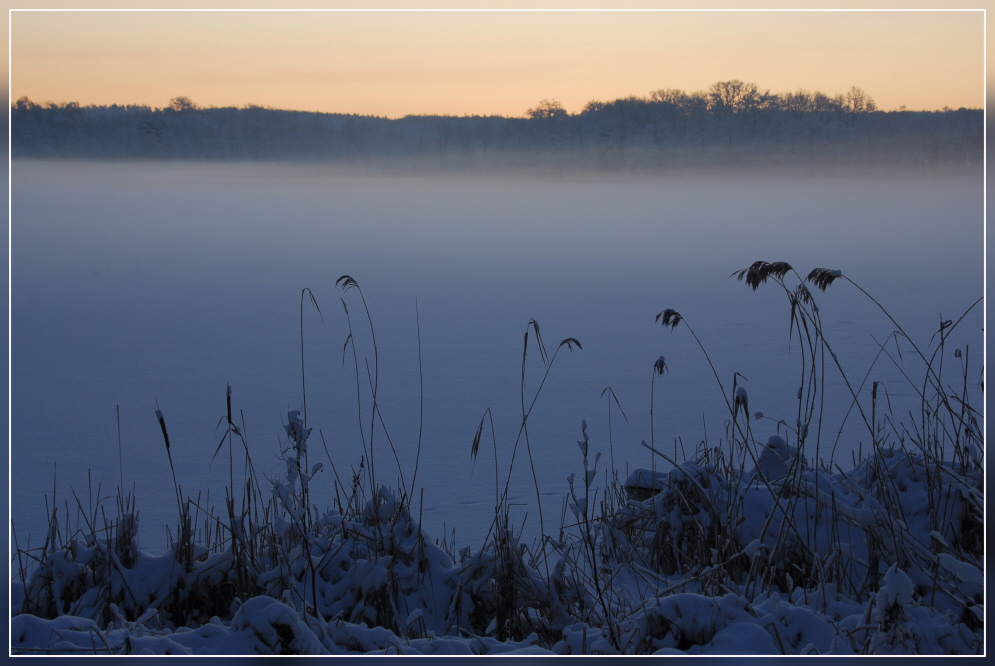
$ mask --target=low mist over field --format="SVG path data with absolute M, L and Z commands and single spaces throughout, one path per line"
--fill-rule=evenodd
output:
M 673 90 L 590 105 L 577 115 L 546 99 L 521 117 L 370 117 L 247 108 L 202 108 L 182 97 L 163 108 L 15 102 L 12 108 L 11 269 L 12 651 L 19 653 L 743 654 L 983 653 L 983 346 L 984 206 L 981 111 L 881 112 L 866 93 L 772 95 L 735 80 L 696 95 Z

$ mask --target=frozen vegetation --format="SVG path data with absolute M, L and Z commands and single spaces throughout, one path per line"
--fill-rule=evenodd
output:
M 542 538 L 527 544 L 510 518 L 507 481 L 495 472 L 493 520 L 485 542 L 462 547 L 421 529 L 416 469 L 393 487 L 376 473 L 379 462 L 393 455 L 391 439 L 372 427 L 379 417 L 375 336 L 358 283 L 344 275 L 339 282 L 351 319 L 343 356 L 374 396 L 360 408 L 365 456 L 359 461 L 336 460 L 307 422 L 306 405 L 286 415 L 281 478 L 259 478 L 248 454 L 234 392 L 229 388 L 216 457 L 229 463 L 231 479 L 222 511 L 212 512 L 175 488 L 178 520 L 166 552 L 148 552 L 138 544 L 138 508 L 128 492 L 95 504 L 76 499 L 76 519 L 53 510 L 44 546 L 13 553 L 11 651 L 17 654 L 855 654 L 978 654 L 984 652 L 984 418 L 970 403 L 980 384 L 967 348 L 949 349 L 946 339 L 962 320 L 943 321 L 930 343 L 910 339 L 898 324 L 881 349 L 881 361 L 899 365 L 922 406 L 916 413 L 894 414 L 879 382 L 843 377 L 843 395 L 824 395 L 828 376 L 841 376 L 831 340 L 824 339 L 817 299 L 820 289 L 850 289 L 856 298 L 872 298 L 839 270 L 816 269 L 803 278 L 784 262 L 758 262 L 734 275 L 751 287 L 783 291 L 790 309 L 789 335 L 799 359 L 797 409 L 792 415 L 752 413 L 741 377 L 713 371 L 728 410 L 722 436 L 675 460 L 650 439 L 653 465 L 622 476 L 606 462 L 614 457 L 612 443 L 590 440 L 586 422 L 578 424 L 575 472 L 565 479 L 562 516 L 541 516 Z M 515 442 L 497 442 L 487 412 L 468 447 L 473 457 L 501 452 L 509 467 L 534 463 L 526 422 L 537 395 L 525 394 L 525 356 L 541 360 L 543 382 L 562 353 L 579 353 L 581 343 L 571 337 L 547 348 L 534 321 L 528 322 L 524 343 L 521 426 Z M 824 401 L 844 401 L 864 427 L 867 446 L 849 464 L 837 464 L 827 452 L 834 425 L 822 423 Z M 692 346 L 699 339 L 682 314 L 667 308 L 656 320 Z M 318 483 L 335 485 L 335 500 L 325 508 L 311 501 L 310 488 Z M 357 352 L 354 336 L 374 336 L 372 358 Z M 168 462 L 172 463 L 166 417 L 157 411 Z M 654 364 L 654 378 L 669 372 L 663 356 Z

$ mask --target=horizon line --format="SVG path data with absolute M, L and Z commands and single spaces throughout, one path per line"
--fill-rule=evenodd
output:
M 414 113 L 392 116 L 386 114 L 364 113 L 344 111 L 325 111 L 299 108 L 279 107 L 251 102 L 244 102 L 239 105 L 217 105 L 211 104 L 201 105 L 184 95 L 177 95 L 170 99 L 186 98 L 193 103 L 194 107 L 175 112 L 234 109 L 238 110 L 259 109 L 281 112 L 355 116 L 396 120 L 411 117 L 480 118 L 529 119 L 527 110 L 519 115 L 481 114 Z M 17 101 L 23 98 L 40 107 L 51 105 L 59 107 L 75 104 L 82 109 L 90 108 L 129 107 L 145 107 L 155 111 L 172 110 L 168 103 L 162 106 L 140 102 L 114 102 L 101 104 L 93 103 L 83 105 L 73 100 L 58 102 L 47 100 L 40 102 L 24 94 L 15 100 L 8 84 L 7 93 L 8 108 L 12 109 Z M 916 109 L 907 108 L 866 110 L 853 113 L 940 113 L 964 110 L 969 111 L 985 111 L 989 100 L 985 97 L 985 104 L 979 107 L 970 107 L 966 106 L 952 107 L 948 105 L 933 109 L 926 108 Z M 594 98 L 588 101 L 609 104 L 634 98 L 639 101 L 651 104 L 667 104 L 647 97 L 631 96 L 602 101 Z M 584 110 L 572 113 L 564 109 L 567 116 L 581 116 Z M 807 110 L 799 113 L 824 113 L 828 111 Z M 789 112 L 781 109 L 765 109 L 760 112 L 780 111 Z M 821 93 L 817 90 L 805 92 Z M 544 98 L 540 103 L 548 100 Z

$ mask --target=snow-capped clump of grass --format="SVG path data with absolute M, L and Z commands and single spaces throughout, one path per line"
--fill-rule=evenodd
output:
M 817 269 L 803 279 L 785 262 L 759 262 L 735 274 L 754 289 L 772 281 L 785 292 L 791 309 L 789 334 L 799 341 L 802 380 L 795 414 L 778 420 L 751 412 L 743 376 L 733 372 L 730 392 L 697 336 L 688 329 L 707 359 L 729 410 L 725 436 L 713 446 L 704 441 L 682 461 L 671 458 L 649 443 L 654 469 L 637 468 L 622 481 L 615 468 L 604 470 L 603 443 L 592 440 L 582 421 L 575 472 L 564 479 L 565 500 L 559 529 L 527 545 L 510 519 L 507 482 L 502 490 L 496 467 L 494 518 L 485 543 L 461 549 L 427 535 L 411 502 L 417 474 L 393 487 L 377 482 L 373 423 L 379 412 L 374 328 L 367 312 L 375 358 L 361 363 L 349 323 L 355 370 L 366 366 L 371 398 L 359 412 L 365 454 L 345 483 L 328 455 L 336 496 L 330 507 L 318 508 L 309 490 L 324 468 L 309 458 L 311 433 L 305 408 L 287 413 L 281 477 L 259 481 L 241 428 L 232 421 L 232 387 L 226 391 L 225 429 L 231 474 L 223 516 L 208 514 L 175 483 L 178 523 L 168 549 L 156 555 L 140 548 L 134 495 L 119 491 L 114 510 L 77 506 L 79 518 L 73 527 L 53 509 L 45 545 L 13 554 L 11 651 L 20 654 L 971 654 L 984 652 L 984 416 L 971 407 L 966 350 L 954 349 L 959 390 L 944 377 L 947 338 L 959 321 L 942 321 L 934 349 L 921 350 L 898 326 L 892 340 L 911 348 L 925 379 L 913 384 L 923 408 L 908 424 L 883 411 L 876 381 L 868 392 L 848 381 L 823 330 L 813 291 L 846 281 L 867 294 L 839 270 Z M 830 371 L 839 371 L 848 399 L 868 430 L 869 448 L 847 468 L 824 458 L 822 397 Z M 531 336 L 547 377 L 558 354 L 547 355 L 535 320 L 529 321 L 523 353 L 521 430 L 510 449 L 509 477 L 520 445 L 532 465 L 526 422 L 539 395 L 525 396 L 525 359 Z M 657 320 L 672 330 L 688 321 L 669 308 Z M 235 478 L 236 440 L 242 444 L 244 477 Z M 479 453 L 487 410 L 473 439 L 471 457 Z M 157 404 L 155 413 L 172 463 L 165 419 Z M 668 369 L 661 356 L 653 367 L 654 382 Z M 362 295 L 354 279 L 343 277 L 339 285 Z M 568 337 L 556 349 L 581 347 Z M 490 428 L 496 463 L 499 443 Z M 769 420 L 777 432 L 759 431 Z M 671 465 L 657 470 L 657 456 Z

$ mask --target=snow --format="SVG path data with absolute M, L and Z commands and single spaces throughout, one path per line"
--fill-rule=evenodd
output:
M 645 500 L 629 499 L 601 516 L 592 515 L 585 497 L 570 490 L 578 524 L 551 544 L 555 564 L 547 575 L 505 521 L 496 523 L 493 540 L 455 560 L 426 535 L 397 496 L 385 486 L 353 512 L 311 515 L 313 533 L 301 541 L 302 518 L 288 515 L 298 496 L 274 491 L 274 507 L 284 507 L 269 541 L 275 559 L 258 556 L 257 595 L 225 602 L 223 589 L 237 584 L 236 552 L 230 546 L 194 547 L 187 557 L 177 545 L 157 556 L 140 550 L 124 530 L 123 538 L 76 541 L 49 553 L 25 585 L 12 584 L 11 650 L 18 654 L 149 654 L 156 655 L 323 654 L 520 655 L 563 654 L 972 654 L 984 648 L 981 553 L 950 546 L 967 538 L 955 522 L 928 530 L 927 461 L 901 451 L 885 450 L 848 471 L 832 475 L 797 464 L 778 482 L 779 494 L 747 473 L 729 478 L 718 464 L 720 452 L 714 449 L 666 473 L 635 469 L 624 485 L 651 493 Z M 737 528 L 718 540 L 700 566 L 687 559 L 734 506 L 743 510 Z M 805 533 L 814 534 L 822 573 L 805 571 L 781 559 L 805 551 Z M 901 485 L 895 509 L 904 519 L 890 521 L 881 508 L 881 469 Z M 935 501 L 951 501 L 951 516 L 966 511 L 971 494 L 951 485 Z M 771 436 L 764 451 L 779 458 L 792 450 L 783 437 Z M 744 556 L 740 571 L 756 573 L 737 580 L 726 566 Z M 121 528 L 136 529 L 134 515 L 121 516 Z M 903 541 L 902 551 L 888 551 L 890 538 Z M 929 542 L 945 550 L 933 554 Z
M 661 490 L 666 487 L 669 478 L 669 474 L 665 472 L 652 470 L 643 468 L 634 468 L 626 479 L 624 486 L 628 490 L 651 490 L 656 491 Z
M 825 469 L 798 452 L 788 427 L 745 444 L 757 457 L 742 456 L 730 468 L 720 446 L 689 447 L 687 461 L 674 469 L 633 469 L 621 488 L 599 483 L 599 447 L 607 452 L 607 430 L 582 423 L 582 441 L 561 432 L 553 442 L 543 436 L 540 468 L 560 483 L 551 493 L 571 508 L 560 534 L 550 538 L 543 554 L 504 513 L 491 527 L 487 540 L 457 550 L 433 539 L 415 503 L 402 491 L 384 484 L 386 474 L 350 497 L 348 469 L 340 466 L 346 496 L 341 504 L 307 503 L 301 500 L 312 477 L 332 473 L 307 462 L 310 429 L 296 410 L 284 410 L 286 438 L 274 479 L 263 479 L 265 520 L 221 513 L 215 542 L 184 549 L 179 530 L 172 531 L 176 542 L 161 552 L 152 538 L 138 540 L 138 513 L 109 511 L 107 530 L 72 532 L 61 512 L 49 531 L 53 543 L 24 579 L 11 582 L 11 649 L 17 653 L 258 654 L 847 654 L 880 653 L 971 654 L 983 649 L 983 442 L 967 435 L 965 462 L 930 458 L 910 449 L 879 447 L 851 465 Z M 670 385 L 661 379 L 658 428 L 665 420 L 702 425 L 697 403 L 704 391 L 670 398 Z M 462 474 L 448 450 L 438 484 L 468 489 L 477 500 L 484 482 Z M 750 397 L 742 386 L 733 391 L 735 405 L 746 410 L 748 398 L 770 414 L 783 413 L 760 388 L 762 378 L 746 369 L 752 380 Z M 564 483 L 566 459 L 581 471 L 573 441 L 578 441 L 584 469 Z M 50 433 L 25 421 L 18 429 L 20 438 Z M 308 425 L 339 422 L 318 419 L 309 393 Z M 535 446 L 540 441 L 540 421 L 529 420 Z M 548 411 L 572 415 L 568 399 Z M 462 412 L 444 399 L 446 417 Z M 19 449 L 35 447 L 35 439 L 18 439 Z M 185 439 L 173 431 L 174 454 Z M 680 353 L 667 353 L 679 373 Z M 803 435 L 810 424 L 797 419 L 796 430 Z M 530 526 L 536 523 L 534 503 L 528 510 Z M 616 454 L 624 462 L 617 430 Z
M 756 465 L 750 473 L 755 476 L 759 473 L 768 481 L 772 481 L 780 479 L 787 475 L 792 466 L 797 453 L 796 447 L 789 447 L 786 441 L 778 435 L 772 435 L 758 457 Z

